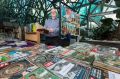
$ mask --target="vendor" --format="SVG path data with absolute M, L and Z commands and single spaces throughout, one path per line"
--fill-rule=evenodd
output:
M 59 28 L 60 30 L 59 25 L 59 19 L 55 16 L 57 16 L 57 13 L 56 9 L 52 9 L 51 12 L 51 18 L 47 19 L 46 19 L 44 27 L 46 28 L 44 29 L 46 29 L 50 32 L 47 34 L 45 34 L 46 39 L 45 44 L 50 45 L 54 45 L 55 46 L 59 45 Z

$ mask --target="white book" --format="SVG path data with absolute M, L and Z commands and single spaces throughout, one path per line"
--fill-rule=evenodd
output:
M 66 74 L 67 76 L 67 74 L 74 66 L 75 65 L 71 63 L 66 61 L 66 60 L 63 59 L 61 60 L 55 64 L 49 67 L 48 69 L 52 71 L 56 74 L 58 74 L 64 77 Z
M 109 75 L 109 79 L 120 79 L 120 74 L 109 71 L 108 73 Z

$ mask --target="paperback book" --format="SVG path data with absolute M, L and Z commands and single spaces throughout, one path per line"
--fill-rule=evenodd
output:
M 55 64 L 49 67 L 48 67 L 48 69 L 57 75 L 60 76 L 61 78 L 63 78 L 63 79 L 87 79 L 89 77 L 89 75 L 87 75 L 88 73 L 86 72 L 88 70 L 85 67 L 67 61 L 68 61 L 63 59 Z M 82 77 L 81 78 L 79 78 L 79 76 L 77 77 L 77 75 L 82 73 Z M 80 71 L 83 71 L 84 68 L 84 73 Z M 85 76 L 86 75 L 86 76 Z
M 42 67 L 39 68 L 31 72 L 24 76 L 25 79 L 60 79 L 60 78 L 49 71 Z
M 25 59 L 24 60 L 18 61 L 14 62 L 16 61 L 12 62 L 10 62 L 9 65 L 5 66 L 5 67 L 0 69 L 0 78 L 10 78 L 16 75 L 21 73 L 21 72 L 25 70 L 29 67 L 33 66 L 33 64 L 32 64 L 28 61 Z M 14 77 L 14 79 L 15 79 L 15 78 Z
M 70 50 L 62 47 L 60 46 L 52 49 L 47 50 L 46 52 L 50 54 L 56 55 L 60 55 L 64 56 L 65 54 L 65 56 L 70 54 L 76 51 L 72 50 Z
M 95 68 L 92 68 L 90 72 L 90 79 L 104 79 L 103 71 Z
M 67 47 L 68 49 L 72 49 L 82 53 L 91 51 L 95 46 L 91 44 L 87 43 L 79 42 L 81 43 L 75 43 Z
M 80 61 L 84 61 L 85 63 L 83 64 L 87 63 L 85 64 L 92 64 L 95 59 L 94 55 L 84 54 L 82 52 L 82 54 L 78 52 L 74 52 L 76 53 L 73 53 L 70 55 L 66 57 L 73 59 L 71 60 Z
M 42 66 L 48 67 L 52 65 L 61 60 L 62 59 L 54 55 L 46 53 L 47 54 L 43 54 L 39 55 L 29 58 L 29 60 L 38 66 L 44 65 Z

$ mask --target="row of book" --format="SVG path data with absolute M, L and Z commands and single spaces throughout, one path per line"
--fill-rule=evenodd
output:
M 64 59 L 54 58 L 53 56 L 53 59 L 48 61 L 40 63 L 40 62 L 39 58 L 35 58 L 34 63 L 31 62 L 31 58 L 30 60 L 26 58 L 27 59 L 21 59 L 21 60 L 8 63 L 9 64 L 3 67 L 5 68 L 0 69 L 0 78 L 3 79 L 1 78 L 17 79 L 91 79 L 89 78 L 96 79 L 103 79 L 102 75 L 103 77 L 102 71 L 94 68 L 95 69 L 91 69 L 91 67 L 89 67 L 81 66 L 81 65 L 70 62 Z M 54 59 L 57 59 L 58 60 L 56 60 Z
M 102 72 L 100 69 L 100 76 L 99 74 L 98 78 L 94 75 L 99 72 L 94 72 L 90 69 L 93 69 L 89 66 L 82 65 L 67 59 L 62 56 L 65 54 L 66 54 L 65 51 L 67 52 L 71 52 L 71 53 L 75 51 L 71 50 L 70 51 L 64 48 L 60 47 L 57 47 L 49 50 L 48 50 L 41 54 L 30 57 L 25 57 L 21 59 L 14 61 L 6 63 L 5 62 L 3 67 L 1 67 L 0 72 L 0 78 L 4 78 L 17 79 L 88 79 L 92 77 L 94 79 L 102 79 Z M 60 53 L 58 56 L 58 52 L 63 54 L 60 55 Z M 62 48 L 61 50 L 60 52 L 60 48 Z M 64 51 L 63 53 L 62 51 L 63 51 Z
M 39 53 L 35 55 L 31 56 L 27 56 L 18 58 L 17 57 L 15 61 L 3 63 L 2 65 L 0 62 L 0 79 L 4 78 L 17 79 L 104 79 L 104 73 L 102 70 L 92 67 L 94 60 L 99 60 L 95 58 L 98 57 L 98 56 L 106 54 L 106 53 L 112 55 L 118 52 L 118 49 L 113 47 L 105 47 L 107 48 L 98 45 L 94 45 L 86 43 L 76 43 L 74 44 L 69 46 L 65 48 L 61 47 L 62 46 L 51 48 L 53 49 L 46 50 L 41 53 L 40 52 L 41 49 L 40 48 L 36 50 L 39 50 Z M 15 52 L 10 52 L 11 56 L 14 56 L 15 54 Z M 19 53 L 18 51 L 17 53 Z

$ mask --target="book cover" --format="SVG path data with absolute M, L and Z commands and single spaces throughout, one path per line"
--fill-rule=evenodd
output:
M 27 74 L 27 75 L 24 76 L 25 79 L 60 79 L 60 78 L 47 70 L 45 68 L 41 67 L 37 69 L 32 72 Z
M 69 50 L 60 46 L 56 47 L 52 49 L 47 50 L 46 52 L 50 54 L 57 55 L 61 54 L 62 53 L 70 51 Z
M 21 74 L 19 73 L 25 70 L 29 67 L 33 66 L 33 64 L 32 64 L 28 61 L 25 59 L 24 59 L 20 61 L 9 62 L 11 63 L 5 67 L 1 69 L 0 70 L 0 78 L 9 78 L 15 76 L 17 74 Z
M 74 79 L 74 78 L 80 70 L 81 70 L 82 66 L 75 64 L 73 68 L 68 72 L 67 73 L 63 78 L 64 79 Z
M 8 54 L 11 58 L 11 60 L 13 60 L 25 57 L 30 55 L 32 53 L 28 52 L 25 52 L 25 53 L 13 50 L 13 51 L 8 52 Z
M 74 53 L 70 54 L 72 55 L 67 56 L 72 59 L 80 61 L 80 60 L 83 61 L 84 61 L 88 64 L 92 64 L 95 59 L 94 55 L 80 54 L 82 53 L 76 52 Z
M 54 55 L 46 53 L 47 54 L 43 54 L 39 55 L 29 58 L 29 60 L 38 66 L 44 65 L 42 66 L 48 67 L 52 65 L 61 60 L 62 59 Z
M 67 47 L 69 49 L 77 50 L 78 51 L 85 52 L 90 50 L 94 48 L 95 46 L 91 44 L 82 42 L 78 42 L 80 43 L 75 43 Z
M 48 69 L 59 76 L 64 79 L 88 79 L 89 75 L 88 75 L 90 71 L 90 69 L 77 64 L 72 63 L 67 61 L 67 60 L 62 59 L 62 60 L 53 65 L 48 68 Z
M 90 79 L 92 78 L 95 79 L 104 79 L 103 73 L 105 73 L 103 71 L 95 68 L 92 68 L 90 72 Z
M 64 77 L 75 65 L 66 61 L 67 60 L 62 59 L 62 60 L 47 68 L 56 74 L 62 77 Z

